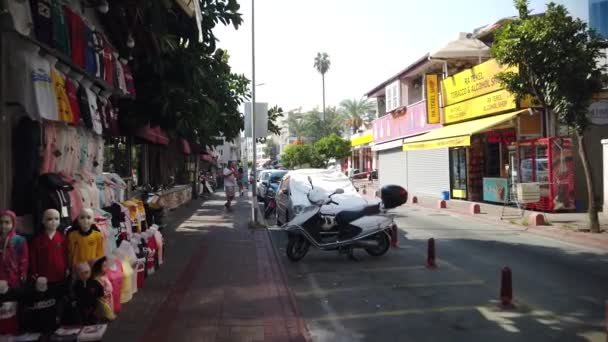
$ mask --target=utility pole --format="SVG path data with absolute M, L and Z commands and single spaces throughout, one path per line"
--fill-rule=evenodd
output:
M 252 191 L 252 197 L 251 220 L 254 224 L 257 223 L 256 215 L 257 211 L 256 170 L 256 143 L 255 126 L 256 122 L 255 117 L 255 107 L 256 103 L 255 92 L 256 85 L 255 78 L 255 21 L 254 17 L 255 7 L 255 0 L 251 0 L 252 10 L 252 17 L 251 21 L 252 27 L 251 31 L 252 35 L 252 99 L 251 122 L 252 148 L 252 170 L 253 174 Z

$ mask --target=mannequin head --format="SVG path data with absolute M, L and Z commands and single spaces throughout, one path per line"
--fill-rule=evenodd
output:
M 9 289 L 8 282 L 4 280 L 0 280 L 0 294 L 5 294 L 7 293 Z
M 90 230 L 93 223 L 94 217 L 94 213 L 92 209 L 86 208 L 81 211 L 81 212 L 78 218 L 79 227 L 81 231 L 86 232 Z
M 76 265 L 76 269 L 75 270 L 79 280 L 83 281 L 83 282 L 88 280 L 91 276 L 91 270 L 90 266 L 87 262 L 83 262 Z
M 36 291 L 41 292 L 46 292 L 48 288 L 48 281 L 46 277 L 38 277 L 36 280 L 36 286 L 35 284 Z
M 43 224 L 47 233 L 55 233 L 58 228 L 60 224 L 60 214 L 57 210 L 53 209 L 48 209 L 44 212 L 43 219 Z
M 16 224 L 16 216 L 13 211 L 7 210 L 5 210 L 0 212 L 0 232 L 1 236 L 5 237 L 11 230 L 15 228 Z

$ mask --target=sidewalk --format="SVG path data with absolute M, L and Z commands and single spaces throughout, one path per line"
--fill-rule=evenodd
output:
M 247 226 L 250 210 L 249 199 L 238 198 L 233 213 L 226 213 L 223 207 L 223 193 L 217 193 L 203 203 L 199 200 L 191 203 L 189 208 L 181 208 L 171 215 L 174 220 L 164 233 L 167 241 L 167 253 L 165 265 L 153 276 L 147 279 L 145 286 L 125 308 L 111 325 L 104 339 L 108 341 L 144 341 L 148 342 L 177 341 L 305 341 L 309 339 L 304 322 L 298 315 L 296 306 L 285 279 L 284 274 L 266 229 L 250 230 Z
M 604 232 L 597 234 L 581 231 L 588 228 L 588 218 L 586 213 L 539 213 L 544 215 L 549 225 L 536 227 L 532 226 L 526 226 L 526 232 L 549 237 L 568 242 L 596 248 L 602 248 L 608 250 L 608 215 L 599 212 L 600 225 Z M 503 212 L 503 206 L 483 203 L 479 202 L 481 213 L 474 215 L 470 213 L 470 206 L 473 202 L 457 200 L 446 200 L 447 209 L 438 209 L 437 203 L 440 198 L 425 197 L 410 193 L 407 205 L 409 207 L 422 207 L 430 210 L 445 211 L 455 215 L 483 221 L 505 227 L 522 227 L 519 210 L 514 207 L 508 207 L 504 210 L 505 216 L 501 219 Z M 365 198 L 375 198 L 375 193 L 378 183 L 362 182 L 357 185 Z M 535 212 L 525 210 L 524 222 L 530 214 Z M 417 196 L 418 204 L 411 203 L 412 196 Z

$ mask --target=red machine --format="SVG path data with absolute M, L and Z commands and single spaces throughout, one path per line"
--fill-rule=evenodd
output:
M 523 183 L 540 182 L 541 198 L 539 203 L 526 204 L 528 209 L 551 212 L 575 210 L 574 181 L 574 163 L 572 138 L 567 137 L 555 137 L 551 138 L 544 138 L 515 142 L 518 164 L 518 174 L 517 181 Z

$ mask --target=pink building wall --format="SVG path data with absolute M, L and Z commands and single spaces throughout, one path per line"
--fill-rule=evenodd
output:
M 440 124 L 427 125 L 426 110 L 426 101 L 422 100 L 407 107 L 406 114 L 394 117 L 392 114 L 386 115 L 373 121 L 373 128 L 374 142 L 376 144 L 392 140 L 419 134 L 432 130 L 441 126 Z

